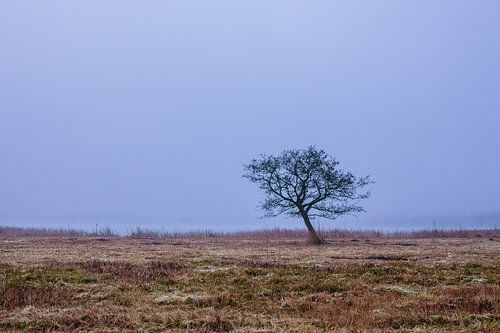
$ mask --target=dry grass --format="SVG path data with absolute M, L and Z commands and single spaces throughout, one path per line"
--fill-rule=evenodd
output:
M 114 237 L 118 236 L 111 228 L 107 227 L 98 228 L 92 232 L 76 229 L 66 228 L 50 228 L 28 227 L 20 227 L 0 226 L 0 237 L 67 237 L 71 236 L 76 237 L 91 236 Z
M 199 230 L 179 232 L 174 232 L 145 229 L 139 227 L 129 232 L 121 237 L 135 238 L 186 239 L 196 239 L 217 238 L 249 240 L 304 239 L 308 237 L 307 231 L 302 228 L 298 229 L 277 228 L 269 229 L 262 229 L 250 231 L 242 231 L 228 232 L 208 230 Z M 429 238 L 485 238 L 498 237 L 500 230 L 496 228 L 489 229 L 428 229 L 412 231 L 393 231 L 385 232 L 367 229 L 328 229 L 320 231 L 321 237 L 327 239 L 350 238 Z M 81 237 L 88 236 L 111 237 L 119 237 L 120 235 L 108 227 L 102 227 L 91 232 L 77 229 L 66 229 L 62 228 L 58 229 L 44 228 L 0 226 L 0 237 L 8 238 L 19 237 Z
M 498 231 L 476 237 L 450 238 L 374 237 L 364 234 L 330 237 L 327 245 L 318 247 L 305 244 L 296 237 L 185 237 L 143 237 L 133 238 L 76 236 L 38 237 L 0 237 L 0 331 L 11 332 L 166 332 L 479 332 L 497 332 L 500 328 L 500 242 Z

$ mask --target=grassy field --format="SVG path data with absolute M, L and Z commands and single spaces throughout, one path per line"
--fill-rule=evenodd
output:
M 297 237 L 243 237 L 153 237 L 94 237 L 87 235 L 64 235 L 36 237 L 0 236 L 0 332 L 44 332 L 48 331 L 77 332 L 381 332 L 499 332 L 500 325 L 500 235 L 494 231 L 490 233 L 447 238 L 393 237 L 347 234 L 330 239 L 325 246 L 310 246 Z

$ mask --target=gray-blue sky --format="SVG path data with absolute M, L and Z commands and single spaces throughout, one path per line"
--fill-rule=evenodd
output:
M 15 1 L 0 2 L 0 220 L 5 223 L 39 222 L 48 225 L 90 225 L 97 221 L 170 228 L 193 225 L 211 228 L 223 225 L 249 226 L 261 224 L 256 206 L 261 195 L 241 178 L 242 165 L 257 155 L 315 144 L 338 158 L 344 168 L 360 175 L 370 174 L 375 181 L 372 198 L 365 203 L 367 211 L 358 221 L 382 220 L 387 216 L 456 215 L 497 210 L 500 199 L 500 131 L 500 3 L 496 1 L 88 1 Z

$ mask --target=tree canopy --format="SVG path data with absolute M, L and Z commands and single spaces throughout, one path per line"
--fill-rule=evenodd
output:
M 311 218 L 319 217 L 329 219 L 335 219 L 346 214 L 364 212 L 363 208 L 359 205 L 359 201 L 370 197 L 370 192 L 361 190 L 372 182 L 369 176 L 358 178 L 349 172 L 345 172 L 338 168 L 339 163 L 324 151 L 313 146 L 306 149 L 292 150 L 285 150 L 279 156 L 263 155 L 244 166 L 245 172 L 243 176 L 252 182 L 258 184 L 259 188 L 265 193 L 265 198 L 261 203 L 261 207 L 265 212 L 265 217 L 275 217 L 283 214 L 293 217 L 302 217 L 315 244 L 321 242 L 310 221 Z

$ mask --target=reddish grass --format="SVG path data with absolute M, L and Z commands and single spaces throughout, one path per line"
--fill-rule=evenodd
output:
M 0 287 L 0 308 L 4 308 L 10 310 L 21 307 L 30 306 L 37 306 L 41 307 L 48 306 L 67 306 L 71 301 L 73 297 L 73 293 L 63 285 L 50 283 L 39 284 L 17 283 L 12 283 Z
M 289 240 L 300 239 L 307 239 L 308 235 L 307 231 L 303 229 L 295 229 L 279 228 L 244 231 L 227 232 L 208 230 L 200 230 L 180 232 L 176 232 L 160 231 L 138 228 L 128 233 L 127 235 L 121 236 L 108 227 L 105 227 L 93 232 L 74 229 L 31 228 L 0 226 L 0 237 L 7 238 L 26 237 L 123 237 L 140 239 L 145 238 L 178 239 L 229 239 L 236 240 L 240 239 L 255 240 L 268 240 L 285 239 Z M 336 229 L 322 230 L 320 233 L 322 238 L 327 239 L 350 239 L 354 241 L 361 239 L 417 239 L 440 238 L 500 238 L 500 229 L 496 228 L 488 229 L 427 229 L 411 231 L 391 231 L 385 232 L 376 230 L 364 229 Z
M 0 237 L 69 237 L 97 236 L 104 237 L 114 237 L 119 236 L 108 227 L 104 227 L 92 232 L 88 232 L 83 230 L 67 228 L 56 228 L 34 227 L 20 227 L 4 226 L 0 226 Z

